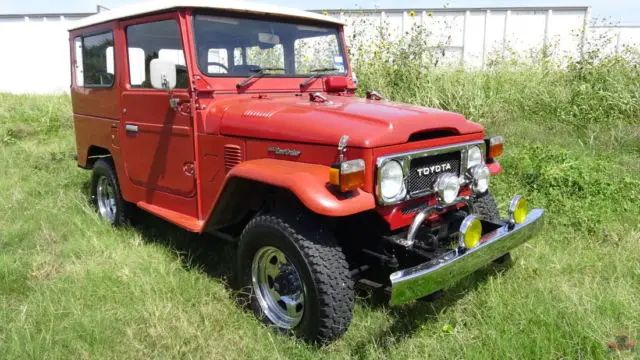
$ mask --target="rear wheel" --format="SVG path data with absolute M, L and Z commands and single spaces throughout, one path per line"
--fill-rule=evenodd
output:
M 258 215 L 248 224 L 241 236 L 239 247 L 237 273 L 243 295 L 258 318 L 281 331 L 293 333 L 311 342 L 324 343 L 334 340 L 345 332 L 351 322 L 354 299 L 353 283 L 345 256 L 333 237 L 319 221 L 313 221 L 311 214 L 274 214 Z
M 93 170 L 90 188 L 91 196 L 91 200 L 99 215 L 106 221 L 114 226 L 120 226 L 125 224 L 128 220 L 130 213 L 129 204 L 123 199 L 121 195 L 113 162 L 111 158 L 104 158 L 96 161 Z

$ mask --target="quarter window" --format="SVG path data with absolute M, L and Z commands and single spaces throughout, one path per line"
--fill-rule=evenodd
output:
M 76 85 L 87 87 L 109 87 L 113 85 L 115 71 L 114 67 L 113 34 L 111 32 L 81 37 L 75 38 L 75 46 L 76 66 L 75 70 L 76 76 Z
M 177 79 L 176 88 L 187 88 L 188 78 L 183 48 L 177 23 L 173 20 L 166 20 L 129 26 L 126 31 L 128 46 L 129 74 L 129 81 L 132 87 L 139 88 L 152 88 L 150 80 L 150 62 L 154 59 L 158 58 L 171 61 L 176 65 L 177 73 Z

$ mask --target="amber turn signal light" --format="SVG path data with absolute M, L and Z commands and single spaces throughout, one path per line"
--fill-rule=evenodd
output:
M 503 148 L 504 138 L 501 136 L 492 136 L 494 137 L 490 137 L 487 141 L 487 146 L 488 150 L 487 153 L 487 157 L 488 159 L 492 159 L 498 157 L 503 154 Z
M 329 174 L 329 183 L 337 187 L 342 192 L 346 192 L 357 189 L 364 185 L 365 171 L 365 164 L 363 159 L 356 159 L 354 160 L 344 161 L 340 163 L 333 164 Z

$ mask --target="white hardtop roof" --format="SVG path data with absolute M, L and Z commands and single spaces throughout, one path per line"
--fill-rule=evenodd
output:
M 241 0 L 155 0 L 151 1 L 128 5 L 123 6 L 112 10 L 103 11 L 75 22 L 68 28 L 72 30 L 115 20 L 180 8 L 195 8 L 214 9 L 235 12 L 265 15 L 278 15 L 295 18 L 313 20 L 338 24 L 344 24 L 335 18 L 316 13 L 283 7 L 269 4 L 257 3 Z

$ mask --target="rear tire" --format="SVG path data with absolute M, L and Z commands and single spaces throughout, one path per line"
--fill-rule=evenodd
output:
M 94 164 L 90 187 L 91 201 L 94 207 L 102 219 L 114 226 L 121 226 L 127 224 L 130 217 L 131 210 L 130 205 L 122 198 L 113 161 L 111 158 L 103 158 L 98 160 Z
M 355 293 L 347 262 L 344 254 L 329 231 L 314 215 L 305 212 L 296 214 L 288 213 L 275 213 L 256 216 L 245 228 L 240 238 L 237 274 L 242 296 L 250 306 L 258 318 L 281 331 L 294 333 L 305 340 L 315 343 L 326 343 L 336 339 L 346 331 L 351 321 Z

